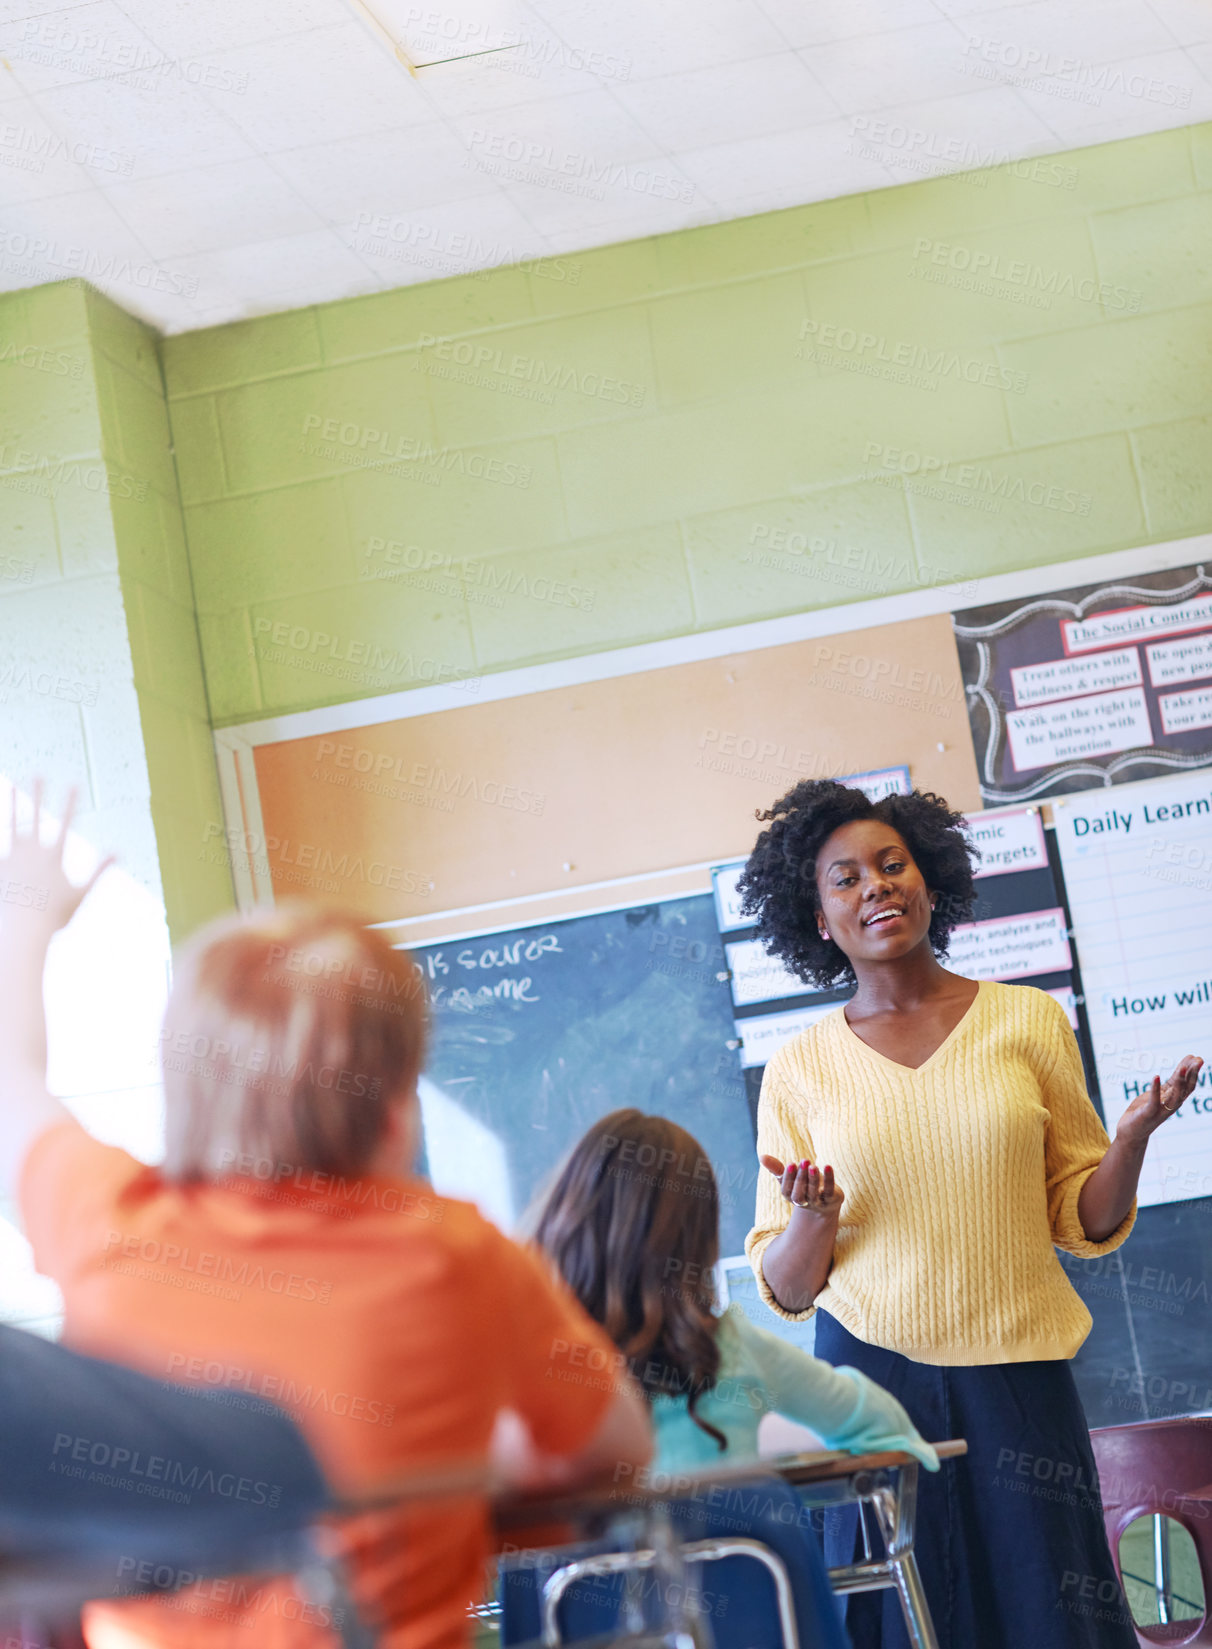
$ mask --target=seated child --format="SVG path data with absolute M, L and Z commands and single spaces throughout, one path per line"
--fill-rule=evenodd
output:
M 718 1195 L 709 1159 L 693 1136 L 669 1120 L 628 1109 L 613 1112 L 596 1123 L 576 1145 L 532 1219 L 534 1238 L 590 1315 L 603 1325 L 650 1402 L 657 1445 L 653 1473 L 710 1468 L 726 1451 L 729 1465 L 757 1455 L 758 1425 L 769 1411 L 807 1425 L 830 1447 L 856 1452 L 902 1448 L 936 1471 L 939 1459 L 891 1395 L 853 1367 L 834 1368 L 751 1323 L 738 1305 L 716 1314 L 713 1270 L 719 1256 Z
M 335 1489 L 359 1497 L 405 1474 L 465 1463 L 477 1485 L 415 1510 L 364 1513 L 342 1526 L 359 1602 L 387 1649 L 461 1649 L 468 1639 L 467 1607 L 482 1585 L 488 1535 L 483 1483 L 497 1435 L 508 1436 L 515 1481 L 571 1486 L 647 1460 L 651 1446 L 645 1403 L 630 1384 L 609 1390 L 567 1373 L 615 1349 L 537 1257 L 510 1242 L 468 1204 L 444 1199 L 411 1172 L 419 1127 L 416 1086 L 423 1048 L 424 1000 L 417 971 L 406 957 L 350 916 L 318 906 L 291 906 L 220 920 L 198 935 L 178 962 L 163 1034 L 167 1156 L 157 1169 L 94 1140 L 48 1092 L 41 982 L 48 945 L 90 888 L 73 888 L 61 868 L 67 821 L 53 845 L 40 845 L 37 791 L 32 831 L 16 828 L 0 876 L 39 891 L 39 899 L 5 905 L 0 938 L 0 1192 L 16 1186 L 38 1268 L 59 1282 L 65 1301 L 65 1339 L 76 1349 L 209 1391 L 224 1408 L 276 1403 L 297 1419 Z M 201 1582 L 165 1598 L 90 1604 L 84 1623 L 89 1649 L 206 1649 L 247 1643 L 261 1649 L 306 1649 L 334 1642 L 329 1607 L 281 1579 Z M 273 1505 L 275 1485 L 204 1472 L 190 1456 L 118 1458 L 111 1438 L 70 1439 L 47 1470 L 110 1471 L 136 1494 Z

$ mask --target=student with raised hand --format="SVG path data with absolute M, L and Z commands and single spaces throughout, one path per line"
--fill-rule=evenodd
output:
M 610 1342 L 534 1255 L 511 1243 L 469 1205 L 441 1198 L 411 1171 L 419 1125 L 416 1086 L 423 1051 L 425 1002 L 416 968 L 383 938 L 343 912 L 302 904 L 221 919 L 199 933 L 179 958 L 164 1029 L 166 1161 L 155 1169 L 93 1139 L 47 1091 L 42 976 L 49 946 L 96 881 L 73 887 L 61 865 L 72 809 L 46 844 L 39 786 L 28 825 L 19 825 L 15 796 L 10 850 L 0 858 L 0 877 L 36 891 L 36 899 L 4 904 L 0 928 L 0 1191 L 16 1190 L 38 1268 L 58 1282 L 65 1300 L 65 1339 L 76 1349 L 212 1392 L 224 1406 L 276 1402 L 299 1422 L 335 1490 L 346 1498 L 368 1494 L 407 1474 L 463 1466 L 476 1486 L 418 1511 L 363 1514 L 340 1531 L 354 1568 L 355 1594 L 386 1649 L 459 1649 L 469 1640 L 467 1605 L 480 1591 L 487 1548 L 485 1481 L 494 1465 L 522 1486 L 578 1487 L 648 1460 L 652 1440 L 644 1401 L 630 1382 L 586 1383 L 579 1371 L 614 1352 Z M 240 1641 L 287 1649 L 332 1643 L 326 1611 L 284 1581 L 182 1590 L 170 1599 L 90 1604 L 84 1626 L 90 1649 L 210 1649 Z M 265 1485 L 199 1481 L 196 1460 L 126 1463 L 131 1493 L 174 1492 L 249 1500 Z
M 765 1069 L 757 1125 L 763 1174 L 747 1250 L 767 1305 L 788 1320 L 817 1315 L 816 1348 L 824 1358 L 857 1366 L 893 1391 L 926 1434 L 966 1437 L 970 1449 L 946 1477 L 920 1485 L 917 1556 L 941 1649 L 1131 1649 L 1136 1640 L 1127 1606 L 1086 1611 L 1081 1598 L 1120 1596 L 1104 1527 L 1090 1439 L 1069 1365 L 1091 1328 L 1090 1315 L 1063 1272 L 1054 1247 L 1082 1256 L 1104 1255 L 1124 1242 L 1134 1221 L 1136 1188 L 1148 1138 L 1191 1094 L 1202 1060 L 1189 1055 L 1129 1105 L 1110 1144 L 1086 1091 L 1079 1049 L 1062 1006 L 1041 989 L 966 979 L 941 966 L 954 925 L 972 912 L 972 856 L 961 816 L 928 792 L 870 801 L 863 792 L 818 779 L 801 783 L 758 817 L 767 822 L 739 882 L 746 913 L 757 916 L 759 937 L 798 977 L 818 987 L 855 984 L 855 995 L 780 1048 Z M 908 1638 L 896 1603 L 873 1595 L 851 1598 L 846 1621 L 856 1649 L 902 1649 Z M 836 1518 L 826 1540 L 831 1563 L 852 1561 L 854 1526 Z
M 718 1192 L 710 1161 L 696 1139 L 672 1121 L 631 1109 L 612 1112 L 591 1127 L 570 1153 L 530 1220 L 535 1242 L 588 1313 L 605 1329 L 619 1350 L 613 1367 L 638 1382 L 650 1402 L 656 1443 L 653 1471 L 671 1472 L 756 1459 L 759 1421 L 770 1411 L 809 1426 L 830 1447 L 849 1450 L 904 1449 L 937 1471 L 936 1453 L 915 1430 L 900 1404 L 856 1368 L 833 1368 L 749 1322 L 739 1305 L 717 1312 L 713 1274 L 719 1255 Z

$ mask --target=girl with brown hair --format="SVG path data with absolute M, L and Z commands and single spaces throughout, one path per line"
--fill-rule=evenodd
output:
M 617 1375 L 632 1374 L 651 1404 L 656 1447 L 653 1469 L 662 1472 L 711 1465 L 726 1452 L 730 1462 L 757 1455 L 757 1429 L 763 1413 L 776 1412 L 810 1427 L 828 1446 L 847 1449 L 903 1448 L 935 1470 L 938 1458 L 891 1396 L 855 1368 L 833 1368 L 752 1324 L 737 1305 L 717 1314 L 713 1271 L 719 1257 L 718 1196 L 714 1173 L 705 1151 L 688 1132 L 665 1118 L 626 1108 L 609 1114 L 591 1127 L 569 1155 L 534 1217 L 534 1239 L 591 1317 L 602 1325 L 618 1348 Z

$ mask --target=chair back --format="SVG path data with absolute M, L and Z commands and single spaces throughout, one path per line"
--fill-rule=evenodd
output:
M 322 1570 L 310 1525 L 334 1503 L 318 1464 L 294 1422 L 270 1403 L 231 1408 L 202 1394 L 81 1354 L 8 1326 L 0 1328 L 0 1642 L 83 1649 L 78 1626 L 80 1607 L 86 1599 L 175 1591 L 204 1576 Z M 348 1636 L 361 1628 L 350 1608 Z
M 689 1597 L 675 1601 L 698 1611 L 718 1649 L 796 1649 L 787 1629 L 789 1616 L 799 1649 L 847 1649 L 840 1604 L 830 1588 L 820 1544 L 811 1527 L 810 1514 L 793 1488 L 776 1477 L 757 1476 L 705 1492 L 701 1499 L 669 1501 L 668 1512 L 684 1554 Z M 620 1551 L 619 1538 L 607 1538 L 541 1553 L 522 1553 L 500 1560 L 503 1649 L 539 1640 L 543 1635 L 542 1591 L 547 1581 L 570 1565 Z M 559 1641 L 577 1643 L 616 1631 L 624 1617 L 627 1562 L 620 1562 L 616 1574 L 584 1573 L 563 1588 L 558 1607 Z
M 1106 1531 L 1122 1586 L 1119 1543 L 1124 1530 L 1141 1516 L 1164 1515 L 1177 1521 L 1191 1537 L 1198 1559 L 1204 1597 L 1203 1617 L 1135 1627 L 1140 1645 L 1181 1644 L 1201 1649 L 1212 1645 L 1212 1620 L 1208 1612 L 1208 1600 L 1212 1598 L 1212 1418 L 1189 1417 L 1136 1423 L 1094 1430 L 1091 1434 L 1099 1476 Z
M 109 1579 L 105 1592 L 140 1590 L 133 1560 L 214 1574 L 290 1567 L 307 1545 L 308 1528 L 333 1502 L 315 1457 L 292 1421 L 268 1401 L 232 1408 L 203 1392 L 171 1385 L 130 1369 L 79 1354 L 20 1330 L 0 1325 L 0 1553 L 30 1565 L 96 1563 Z

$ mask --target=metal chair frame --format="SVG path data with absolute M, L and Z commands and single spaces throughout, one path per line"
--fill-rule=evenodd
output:
M 559 1604 L 569 1587 L 584 1579 L 653 1568 L 658 1559 L 655 1550 L 643 1549 L 585 1557 L 561 1566 L 545 1581 L 542 1591 L 542 1642 L 546 1649 L 558 1649 L 562 1641 L 558 1618 Z M 799 1649 L 790 1579 L 785 1565 L 771 1550 L 757 1540 L 735 1537 L 717 1537 L 681 1544 L 681 1555 L 687 1564 L 711 1562 L 732 1556 L 747 1557 L 763 1565 L 774 1581 L 784 1649 Z
M 858 1501 L 863 1524 L 866 1559 L 827 1571 L 832 1590 L 839 1595 L 892 1588 L 897 1591 L 912 1649 L 939 1649 L 914 1551 L 919 1463 L 903 1453 L 880 1452 L 857 1457 L 831 1451 L 762 1462 L 795 1488 L 806 1505 L 823 1508 Z M 603 1513 L 620 1508 L 618 1499 L 607 1494 L 544 1500 L 536 1496 L 527 1509 L 525 1498 L 515 1501 L 503 1523 L 514 1528 L 527 1523 L 573 1520 L 594 1508 Z M 680 1480 L 675 1495 L 699 1485 L 719 1484 L 753 1472 L 752 1465 Z M 873 1557 L 864 1513 L 870 1506 L 885 1549 L 883 1557 Z M 623 1503 L 633 1507 L 667 1501 L 670 1495 L 646 1490 L 623 1496 Z M 967 1445 L 960 1439 L 936 1444 L 940 1459 L 949 1460 L 966 1453 Z
M 885 1549 L 884 1558 L 872 1557 L 864 1518 L 862 1523 L 867 1560 L 832 1568 L 827 1572 L 832 1589 L 840 1595 L 896 1588 L 912 1649 L 939 1649 L 914 1551 L 917 1507 L 918 1463 L 910 1457 L 901 1463 L 855 1469 L 823 1480 L 818 1477 L 798 1484 L 793 1462 L 785 1465 L 782 1471 L 808 1505 L 823 1507 L 858 1501 L 861 1519 L 866 1506 L 871 1506 Z M 941 1446 L 940 1455 L 956 1452 Z

